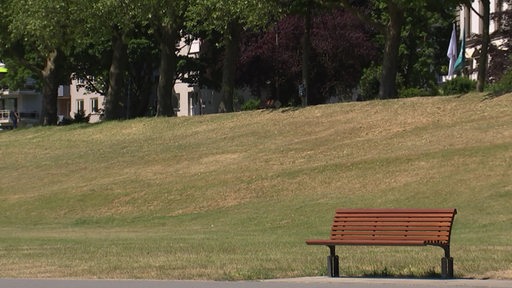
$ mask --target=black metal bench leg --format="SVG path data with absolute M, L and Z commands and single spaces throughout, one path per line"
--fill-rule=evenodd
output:
M 339 277 L 339 257 L 336 255 L 335 250 L 335 246 L 328 246 L 330 250 L 330 254 L 327 258 L 327 276 L 330 277 Z
M 454 277 L 453 268 L 453 258 L 451 257 L 443 257 L 441 260 L 441 277 L 445 279 Z
M 443 247 L 446 256 L 441 259 L 441 277 L 445 279 L 454 277 L 453 266 L 453 259 L 450 255 L 450 248 L 448 247 Z

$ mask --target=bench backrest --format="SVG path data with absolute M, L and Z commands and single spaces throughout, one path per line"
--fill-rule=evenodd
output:
M 343 241 L 367 244 L 371 245 L 373 243 L 396 245 L 436 245 L 440 246 L 449 245 L 452 225 L 454 217 L 457 209 L 391 209 L 337 209 L 335 213 L 333 224 L 331 230 L 331 240 Z

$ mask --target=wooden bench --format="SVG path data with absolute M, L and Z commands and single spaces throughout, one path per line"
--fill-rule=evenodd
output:
M 327 272 L 329 277 L 339 277 L 339 260 L 334 247 L 338 245 L 399 246 L 424 246 L 429 245 L 438 246 L 444 249 L 444 256 L 441 262 L 441 277 L 446 278 L 453 278 L 453 259 L 450 255 L 450 241 L 452 224 L 456 213 L 456 209 L 392 209 L 336 209 L 329 239 L 321 240 L 306 240 L 307 245 L 323 245 L 329 247 L 330 251 L 328 258 Z

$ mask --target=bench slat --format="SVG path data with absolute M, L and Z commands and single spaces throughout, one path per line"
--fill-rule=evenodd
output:
M 359 239 L 370 240 L 402 240 L 406 241 L 409 240 L 413 240 L 434 241 L 447 242 L 448 238 L 446 237 L 441 237 L 426 235 L 416 235 L 405 237 L 400 235 L 396 235 L 378 236 L 377 237 L 369 235 L 346 235 L 342 237 L 331 237 L 330 240 L 355 240 Z
M 373 241 L 369 240 L 360 240 L 356 241 L 346 240 L 307 240 L 306 243 L 310 245 L 324 245 L 328 246 L 335 245 L 355 245 L 378 246 L 382 245 L 399 246 L 425 246 L 424 241 L 420 240 L 401 241 L 391 240 L 377 240 Z
M 355 227 L 383 227 L 381 228 L 388 227 L 416 227 L 420 228 L 422 227 L 426 228 L 433 227 L 451 227 L 450 222 L 335 222 L 332 227 L 341 229 Z
M 367 216 L 363 217 L 340 217 L 337 215 L 334 220 L 334 222 L 450 222 L 453 217 L 432 217 L 422 218 L 421 216 L 415 217 L 404 217 L 403 215 L 400 217 L 371 217 Z
M 423 208 L 339 208 L 334 211 L 341 213 L 354 213 L 358 214 L 369 213 L 445 213 L 449 214 L 454 212 L 456 210 L 453 208 L 449 208 L 445 209 L 439 208 L 435 209 Z
M 444 237 L 448 238 L 450 232 L 443 232 L 421 231 L 333 231 L 331 233 L 331 237 L 339 238 L 347 236 L 362 236 L 362 235 L 374 237 L 396 236 L 404 237 L 417 236 L 415 237 L 427 236 Z
M 387 213 L 381 212 L 369 212 L 355 213 L 353 212 L 347 213 L 343 211 L 336 211 L 336 215 L 350 217 L 363 217 L 367 216 L 372 217 L 403 217 L 404 215 L 408 215 L 411 217 L 440 217 L 438 216 L 447 217 L 451 217 L 452 213 L 450 212 L 427 212 L 425 211 L 413 213 L 414 212 L 401 212 L 391 211 Z
M 331 237 L 340 237 L 354 235 L 368 235 L 373 237 L 386 236 L 399 236 L 403 237 L 418 236 L 418 237 L 425 236 L 436 236 L 440 237 L 442 236 L 447 238 L 449 236 L 449 232 L 425 231 L 334 231 L 331 233 Z
M 429 225 L 416 225 L 412 226 L 388 225 L 381 225 L 383 224 L 375 225 L 362 224 L 360 225 L 334 225 L 331 229 L 336 230 L 345 231 L 343 230 L 362 231 L 374 230 L 391 231 L 400 230 L 409 231 L 450 231 L 450 225 L 435 225 L 437 226 Z

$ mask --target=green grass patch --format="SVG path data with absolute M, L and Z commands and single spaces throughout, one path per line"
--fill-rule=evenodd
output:
M 156 279 L 198 279 L 233 280 L 324 275 L 328 248 L 305 246 L 304 239 L 327 237 L 334 209 L 340 207 L 454 207 L 458 209 L 453 230 L 452 249 L 457 277 L 512 278 L 512 232 L 512 94 L 485 100 L 483 94 L 470 94 L 459 97 L 427 97 L 318 106 L 301 109 L 263 110 L 185 118 L 146 118 L 89 125 L 81 124 L 62 127 L 41 127 L 0 132 L 2 174 L 0 182 L 0 277 Z M 342 274 L 351 276 L 438 277 L 443 250 L 436 247 L 339 247 Z

